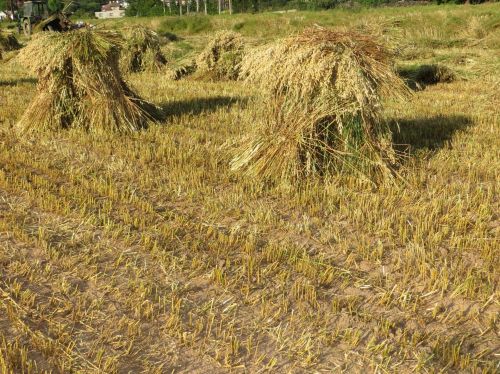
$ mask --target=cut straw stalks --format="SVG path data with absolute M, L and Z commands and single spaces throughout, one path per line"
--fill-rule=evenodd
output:
M 351 32 L 337 32 L 322 28 L 307 29 L 298 36 L 291 37 L 248 53 L 242 63 L 240 74 L 246 81 L 256 83 L 262 92 L 255 104 L 261 118 L 253 133 L 245 141 L 231 162 L 231 170 L 256 177 L 273 180 L 298 179 L 315 175 L 325 176 L 334 173 L 348 173 L 375 181 L 395 175 L 396 155 L 391 146 L 389 129 L 381 119 L 382 97 L 405 98 L 409 93 L 404 83 L 393 70 L 392 54 L 370 36 Z
M 162 70 L 167 63 L 167 59 L 160 50 L 160 40 L 157 33 L 150 29 L 140 26 L 134 26 L 125 29 L 124 33 L 126 41 L 120 61 L 120 65 L 122 72 L 126 73 L 146 71 L 151 72 L 158 72 Z
M 27 46 L 21 52 L 17 58 L 25 66 L 38 75 L 37 94 L 19 121 L 18 126 L 22 131 L 49 130 L 57 130 L 63 128 L 77 127 L 98 133 L 135 131 L 145 127 L 149 121 L 153 120 L 159 115 L 156 107 L 138 97 L 127 85 L 122 78 L 118 66 L 119 50 L 123 39 L 113 32 L 85 28 L 64 33 L 48 32 L 36 34 Z
M 196 69 L 195 78 L 199 79 L 216 81 L 221 80 L 234 80 L 238 79 L 239 73 L 239 66 L 243 56 L 244 48 L 243 40 L 240 34 L 230 31 L 219 31 L 214 37 L 196 59 Z
M 183 78 L 191 75 L 195 73 L 197 69 L 196 61 L 192 60 L 180 64 L 178 67 L 168 69 L 166 75 L 168 79 L 175 80 L 179 80 Z
M 398 72 L 401 77 L 406 80 L 409 86 L 416 89 L 421 89 L 428 85 L 431 85 L 439 83 L 450 83 L 457 79 L 456 74 L 451 69 L 444 65 L 438 64 L 426 64 L 424 65 L 404 67 L 400 68 Z
M 2 59 L 2 52 L 7 52 L 17 50 L 21 48 L 21 46 L 14 35 L 12 34 L 7 34 L 3 33 L 0 29 L 0 59 Z

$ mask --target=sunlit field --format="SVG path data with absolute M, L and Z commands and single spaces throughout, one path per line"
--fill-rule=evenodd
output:
M 227 29 L 241 33 L 248 45 L 258 45 L 292 34 L 314 24 L 375 34 L 397 52 L 397 68 L 413 91 L 407 102 L 386 101 L 383 114 L 392 131 L 392 141 L 400 156 L 397 178 L 389 183 L 374 183 L 349 175 L 310 178 L 299 182 L 267 182 L 229 170 L 234 151 L 257 124 L 259 88 L 242 81 L 172 80 L 162 73 L 132 73 L 125 78 L 138 94 L 159 106 L 165 119 L 133 134 L 91 134 L 78 129 L 22 135 L 14 128 L 36 92 L 36 78 L 18 63 L 13 52 L 4 53 L 0 65 L 0 373 L 317 373 L 321 372 L 396 373 L 498 373 L 500 358 L 499 320 L 500 146 L 500 4 L 474 6 L 434 6 L 202 17 L 130 18 L 98 23 L 98 27 L 119 29 L 128 24 L 143 24 L 159 31 L 169 66 L 177 66 L 199 54 L 216 30 Z M 436 82 L 417 79 L 428 65 L 445 66 L 454 78 Z

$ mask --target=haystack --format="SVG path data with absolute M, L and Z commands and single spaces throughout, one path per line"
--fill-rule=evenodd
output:
M 126 41 L 120 62 L 121 68 L 123 72 L 134 72 L 147 71 L 154 72 L 162 70 L 165 66 L 167 62 L 166 58 L 160 50 L 160 40 L 157 33 L 150 29 L 140 26 L 133 26 L 125 29 L 124 33 Z
M 239 65 L 242 59 L 244 48 L 243 40 L 240 34 L 230 31 L 219 31 L 214 37 L 196 59 L 196 64 L 197 68 L 196 75 L 198 78 L 202 78 L 210 80 L 237 80 L 239 73 Z
M 2 57 L 2 52 L 7 52 L 16 50 L 20 48 L 21 48 L 21 46 L 14 35 L 12 34 L 4 34 L 1 30 L 0 33 L 0 60 Z
M 189 76 L 196 72 L 197 67 L 196 63 L 193 59 L 192 61 L 188 61 L 180 64 L 177 67 L 168 69 L 166 75 L 168 79 L 175 80 L 179 80 L 187 76 Z
M 0 50 L 7 51 L 11 51 L 16 50 L 21 48 L 21 46 L 14 35 L 9 33 L 10 34 L 4 34 L 1 30 L 0 32 Z
M 118 65 L 119 50 L 122 40 L 116 33 L 85 28 L 64 33 L 41 33 L 34 35 L 27 47 L 23 49 L 18 57 L 20 62 L 37 74 L 39 81 L 36 95 L 17 125 L 25 131 L 80 127 L 92 132 L 129 132 L 145 127 L 156 115 L 155 107 L 141 99 L 128 87 L 121 77 Z
M 440 83 L 448 83 L 454 81 L 456 78 L 455 73 L 451 69 L 446 66 L 439 64 L 432 64 L 430 65 L 422 65 L 412 71 L 410 71 L 409 78 L 415 80 L 418 84 L 429 85 Z
M 349 32 L 337 32 L 322 28 L 307 29 L 298 36 L 288 38 L 248 53 L 241 65 L 241 76 L 249 82 L 258 83 L 262 93 L 254 107 L 260 108 L 260 119 L 253 134 L 245 141 L 238 154 L 231 162 L 232 170 L 267 179 L 285 179 L 349 171 L 372 179 L 392 174 L 395 156 L 391 146 L 388 129 L 381 119 L 382 98 L 389 96 L 402 98 L 409 94 L 406 86 L 394 71 L 390 53 L 370 36 Z

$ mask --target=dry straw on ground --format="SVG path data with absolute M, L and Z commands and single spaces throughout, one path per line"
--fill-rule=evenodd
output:
M 41 33 L 34 36 L 32 40 L 21 52 L 17 60 L 37 74 L 39 80 L 36 95 L 17 125 L 24 131 L 80 127 L 92 132 L 125 132 L 137 130 L 145 126 L 156 114 L 155 107 L 138 97 L 123 80 L 118 67 L 119 49 L 121 38 L 113 32 L 93 30 L 87 28 L 64 33 Z
M 231 163 L 233 170 L 268 179 L 296 178 L 310 175 L 349 171 L 373 179 L 392 174 L 395 156 L 390 143 L 388 130 L 380 118 L 382 97 L 404 98 L 408 92 L 403 81 L 394 73 L 391 53 L 369 36 L 350 32 L 337 32 L 321 28 L 307 29 L 298 36 L 288 38 L 247 54 L 241 66 L 241 74 L 247 81 L 258 83 L 262 93 L 256 106 L 260 109 L 262 119 L 251 138 L 247 140 Z
M 133 72 L 148 71 L 152 72 L 161 70 L 165 67 L 167 60 L 160 49 L 160 40 L 157 33 L 152 30 L 142 26 L 134 26 L 125 29 L 124 33 L 126 41 L 120 62 L 121 68 L 123 72 Z
M 240 34 L 230 31 L 219 31 L 214 37 L 196 59 L 197 72 L 196 73 L 197 77 L 210 80 L 237 80 L 239 73 L 239 65 L 242 59 L 244 48 L 243 40 Z

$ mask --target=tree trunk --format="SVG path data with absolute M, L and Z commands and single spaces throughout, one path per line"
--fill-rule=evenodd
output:
M 199 5 L 199 0 L 196 0 L 196 12 L 199 13 L 199 7 L 200 3 Z
M 232 0 L 228 0 L 229 4 L 229 14 L 233 15 L 232 14 L 233 12 L 232 5 Z
M 207 0 L 204 0 L 204 11 L 205 15 L 208 15 L 207 4 Z
M 222 0 L 218 0 L 218 13 L 221 14 L 222 10 Z

